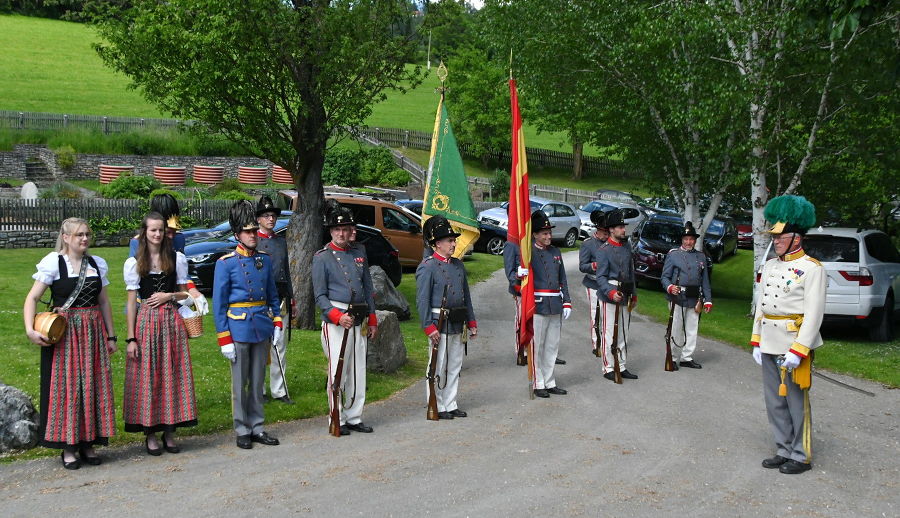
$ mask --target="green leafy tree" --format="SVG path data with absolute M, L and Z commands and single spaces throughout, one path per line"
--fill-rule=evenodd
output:
M 313 328 L 316 324 L 311 285 L 309 279 L 313 253 L 322 245 L 322 169 L 329 140 L 343 135 L 346 128 L 362 123 L 370 113 L 372 104 L 384 99 L 386 90 L 405 84 L 418 84 L 419 69 L 406 67 L 416 44 L 404 31 L 411 13 L 406 2 L 395 0 L 223 0 L 215 2 L 200 0 L 137 0 L 129 6 L 107 6 L 93 18 L 103 41 L 96 48 L 106 64 L 127 75 L 147 99 L 177 118 L 198 120 L 197 133 L 216 132 L 241 145 L 248 153 L 269 159 L 291 172 L 299 195 L 299 211 L 294 213 L 288 233 L 289 252 L 301 327 Z

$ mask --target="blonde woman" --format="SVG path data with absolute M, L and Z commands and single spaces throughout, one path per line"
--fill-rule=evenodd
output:
M 115 431 L 114 403 L 109 355 L 116 351 L 116 339 L 107 291 L 107 263 L 101 257 L 87 255 L 92 235 L 87 222 L 79 218 L 69 218 L 62 223 L 55 251 L 48 254 L 37 264 L 37 271 L 33 276 L 35 283 L 25 299 L 23 312 L 26 335 L 35 344 L 41 346 L 41 420 L 39 432 L 45 447 L 62 449 L 61 458 L 65 469 L 78 469 L 82 463 L 97 465 L 102 463 L 93 446 L 106 444 Z M 34 330 L 33 324 L 37 304 L 49 286 L 52 304 L 67 320 L 67 328 L 61 340 L 55 344 L 48 344 L 47 337 Z M 61 309 L 76 291 L 76 296 L 66 309 Z M 84 279 L 80 291 L 78 287 L 82 271 Z
M 127 348 L 125 390 L 123 399 L 125 428 L 126 432 L 141 432 L 145 434 L 145 448 L 149 455 L 159 456 L 164 449 L 170 453 L 177 453 L 181 450 L 174 441 L 176 428 L 197 425 L 197 418 L 192 368 L 187 332 L 182 318 L 177 309 L 177 302 L 188 300 L 187 285 L 189 281 L 187 260 L 181 252 L 175 252 L 166 231 L 166 223 L 161 214 L 152 211 L 142 222 L 136 254 L 125 261 L 123 271 L 127 294 Z M 136 303 L 139 295 L 142 301 L 139 310 Z M 163 431 L 162 441 L 155 435 Z

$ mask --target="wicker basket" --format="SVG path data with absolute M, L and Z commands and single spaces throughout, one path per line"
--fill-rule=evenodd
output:
M 203 335 L 203 327 L 202 318 L 201 314 L 196 316 L 183 319 L 189 338 L 195 338 L 199 337 Z

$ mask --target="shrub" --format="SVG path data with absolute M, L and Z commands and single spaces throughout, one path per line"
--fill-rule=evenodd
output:
M 57 182 L 39 193 L 39 198 L 44 199 L 77 199 L 82 197 L 81 191 L 75 185 L 65 182 Z
M 96 235 L 102 235 L 106 236 L 118 234 L 124 232 L 136 232 L 141 226 L 142 217 L 117 218 L 106 216 L 89 218 L 88 222 L 92 232 Z
M 501 169 L 496 169 L 491 178 L 490 184 L 494 200 L 504 201 L 508 199 L 510 186 L 510 177 L 509 172 Z
M 347 187 L 358 185 L 360 176 L 361 160 L 361 152 L 348 149 L 331 149 L 326 156 L 322 174 L 322 180 L 324 185 L 337 185 Z
M 406 186 L 410 181 L 410 173 L 404 170 L 396 167 L 389 171 L 383 175 L 378 183 L 381 186 Z
M 223 192 L 232 191 L 242 191 L 242 185 L 237 178 L 224 178 L 221 182 L 217 184 L 210 188 L 210 192 L 214 197 L 218 194 Z
M 75 165 L 76 161 L 75 151 L 73 147 L 69 145 L 63 145 L 53 150 L 56 155 L 57 165 L 64 170 L 70 170 Z
M 121 175 L 115 180 L 100 189 L 100 192 L 103 197 L 113 199 L 139 199 L 148 200 L 151 192 L 162 188 L 162 184 L 154 178 L 150 176 L 139 176 L 127 173 Z
M 397 185 L 386 181 L 386 177 L 393 173 L 396 168 L 392 154 L 387 148 L 375 147 L 361 151 L 360 177 L 359 180 L 362 185 L 370 184 L 379 185 Z
M 220 192 L 214 196 L 214 199 L 225 200 L 247 200 L 254 201 L 253 197 L 239 190 L 230 190 L 228 191 Z

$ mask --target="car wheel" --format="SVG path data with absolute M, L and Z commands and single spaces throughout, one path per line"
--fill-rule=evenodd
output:
M 712 253 L 712 259 L 714 263 L 718 263 L 722 261 L 724 253 L 722 249 L 719 249 Z
M 578 230 L 573 228 L 569 230 L 565 236 L 564 241 L 566 247 L 569 248 L 575 247 L 577 243 L 578 234 Z
M 504 239 L 498 236 L 494 236 L 486 243 L 485 248 L 488 253 L 494 255 L 502 255 L 505 243 Z
M 887 295 L 884 306 L 878 313 L 878 318 L 869 329 L 869 338 L 873 341 L 884 342 L 893 340 L 894 334 L 894 326 L 893 317 L 894 299 L 892 294 Z

